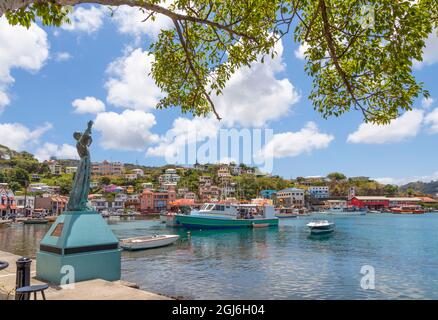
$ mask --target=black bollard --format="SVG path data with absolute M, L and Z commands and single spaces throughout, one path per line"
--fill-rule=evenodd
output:
M 17 270 L 16 273 L 16 289 L 23 287 L 29 286 L 30 284 L 31 266 L 32 261 L 30 258 L 22 257 L 16 261 Z M 16 300 L 29 300 L 30 297 L 29 294 L 24 294 L 24 299 L 20 299 L 21 294 L 16 294 L 15 297 Z

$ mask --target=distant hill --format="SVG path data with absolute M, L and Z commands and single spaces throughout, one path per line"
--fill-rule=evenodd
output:
M 411 189 L 415 191 L 420 193 L 434 195 L 438 193 L 438 181 L 424 182 L 416 181 L 418 182 L 412 182 L 404 185 L 399 188 L 403 191 L 408 191 L 406 190 Z

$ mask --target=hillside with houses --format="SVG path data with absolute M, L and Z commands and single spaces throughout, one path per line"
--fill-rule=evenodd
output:
M 117 162 L 102 161 L 92 163 L 89 201 L 91 206 L 100 211 L 106 210 L 117 211 L 135 210 L 144 213 L 155 213 L 169 209 L 174 203 L 191 204 L 218 201 L 230 201 L 249 202 L 255 199 L 265 199 L 272 202 L 276 205 L 315 208 L 327 206 L 327 202 L 347 201 L 348 197 L 355 196 L 375 197 L 377 201 L 385 201 L 384 197 L 429 196 L 417 191 L 405 190 L 393 185 L 383 185 L 366 177 L 347 177 L 342 173 L 334 172 L 325 176 L 298 177 L 294 179 L 287 179 L 261 172 L 258 168 L 240 164 L 196 164 L 190 167 L 174 166 L 151 167 Z M 0 180 L 3 200 L 13 197 L 9 210 L 16 210 L 27 213 L 35 210 L 58 214 L 64 210 L 78 164 L 78 160 L 52 159 L 42 162 L 35 159 L 33 155 L 27 152 L 18 152 L 0 145 Z M 7 214 L 8 201 L 2 200 L 3 215 Z

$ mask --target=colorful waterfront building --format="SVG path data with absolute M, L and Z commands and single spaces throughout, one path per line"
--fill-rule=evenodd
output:
M 320 199 L 325 199 L 330 197 L 329 186 L 310 186 L 309 185 L 308 190 L 309 195 L 315 198 Z
M 260 192 L 260 196 L 265 199 L 273 199 L 273 195 L 275 195 L 277 191 L 278 190 L 268 189 L 264 189 L 266 190 L 261 190 Z
M 58 215 L 65 211 L 68 200 L 68 196 L 57 195 L 45 194 L 47 195 L 39 196 L 35 197 L 35 210 L 44 210 L 49 213 L 53 214 Z
M 348 205 L 351 207 L 362 208 L 366 208 L 374 210 L 404 206 L 416 205 L 420 203 L 422 199 L 415 197 L 397 197 L 375 196 L 353 196 L 349 201 Z
M 277 192 L 275 196 L 276 200 L 276 204 L 281 206 L 288 207 L 300 207 L 304 206 L 305 197 L 305 193 L 303 189 L 295 188 L 287 188 Z
M 170 202 L 176 200 L 176 191 L 173 189 L 157 191 L 156 192 L 149 189 L 145 189 L 140 196 L 140 209 L 142 213 L 158 213 L 164 210 L 169 210 L 171 207 Z
M 7 183 L 0 183 L 0 219 L 2 219 L 6 217 L 11 214 L 15 214 L 17 209 L 13 191 L 10 189 Z

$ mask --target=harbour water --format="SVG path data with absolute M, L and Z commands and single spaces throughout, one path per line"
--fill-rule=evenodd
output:
M 122 279 L 139 284 L 145 290 L 170 296 L 191 299 L 429 299 L 438 299 L 438 212 L 421 215 L 372 214 L 355 217 L 328 217 L 336 223 L 336 231 L 329 236 L 311 237 L 305 225 L 312 217 L 301 217 L 297 219 L 282 219 L 278 228 L 226 230 L 192 230 L 188 235 L 186 229 L 168 229 L 156 219 L 114 218 L 107 220 L 116 235 L 121 238 L 158 233 L 170 233 L 181 235 L 179 243 L 169 247 L 135 252 L 122 252 Z M 0 227 L 0 250 L 34 257 L 40 240 L 49 227 L 44 225 L 32 225 L 15 224 Z M 372 266 L 375 272 L 375 288 L 366 290 L 361 287 L 362 266 Z

